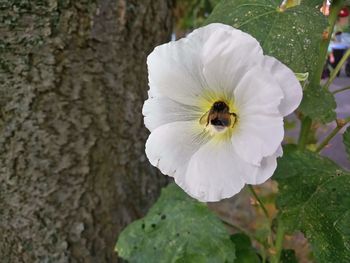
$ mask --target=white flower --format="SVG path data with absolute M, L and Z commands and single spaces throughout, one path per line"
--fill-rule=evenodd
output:
M 148 57 L 149 85 L 149 97 L 143 108 L 145 125 L 151 132 L 146 144 L 146 153 L 151 164 L 159 168 L 162 173 L 174 177 L 176 183 L 190 195 L 201 201 L 215 201 L 232 196 L 240 191 L 245 184 L 261 184 L 271 177 L 277 165 L 276 158 L 282 155 L 281 143 L 284 136 L 283 117 L 295 110 L 300 103 L 302 96 L 301 86 L 291 70 L 273 57 L 265 56 L 257 40 L 244 32 L 222 24 L 211 24 L 193 31 L 185 38 L 156 47 Z

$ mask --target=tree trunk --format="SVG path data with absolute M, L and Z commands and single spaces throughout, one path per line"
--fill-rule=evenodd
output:
M 148 134 L 144 127 L 141 109 L 147 93 L 146 57 L 156 45 L 168 40 L 172 29 L 171 18 L 172 0 L 35 0 L 8 0 L 0 2 L 0 254 L 1 262 L 19 263 L 42 262 L 116 262 L 117 256 L 113 250 L 119 232 L 131 221 L 143 214 L 158 195 L 159 189 L 165 182 L 165 178 L 151 168 L 144 154 L 144 144 Z

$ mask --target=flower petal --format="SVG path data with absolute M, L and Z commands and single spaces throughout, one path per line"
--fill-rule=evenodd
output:
M 197 102 L 199 97 L 203 92 L 202 84 L 203 80 L 202 73 L 202 68 L 200 58 L 197 53 L 201 48 L 196 41 L 192 41 L 186 38 L 164 44 L 155 48 L 153 52 L 148 56 L 147 61 L 149 77 L 150 95 L 153 96 L 164 96 L 181 103 L 191 105 L 195 105 Z
M 282 154 L 280 145 L 284 135 L 283 116 L 289 114 L 300 104 L 302 91 L 299 83 L 291 70 L 275 59 L 264 55 L 257 40 L 245 33 L 224 24 L 211 24 L 194 31 L 184 39 L 159 46 L 150 54 L 147 60 L 149 75 L 149 98 L 145 103 L 143 109 L 145 124 L 151 133 L 146 143 L 146 154 L 152 165 L 157 166 L 162 173 L 173 176 L 177 184 L 183 188 L 188 194 L 202 201 L 215 201 L 232 196 L 240 191 L 245 183 L 254 184 L 262 183 L 271 177 L 277 166 L 276 158 Z M 219 132 L 199 123 L 212 118 L 231 118 L 234 128 L 227 127 Z M 221 112 L 219 108 L 210 108 L 219 100 L 223 100 L 229 108 L 229 112 Z M 233 121 L 234 116 L 238 117 Z
M 299 105 L 302 99 L 302 88 L 294 73 L 286 66 L 273 57 L 268 56 L 264 56 L 263 62 L 262 63 L 262 67 L 270 72 L 275 80 L 277 81 L 281 88 L 284 94 L 284 96 L 279 107 L 279 109 L 282 115 L 285 116 L 293 112 Z
M 185 121 L 198 121 L 203 114 L 201 110 L 197 107 L 183 104 L 177 102 L 166 97 L 151 97 L 144 102 L 143 111 L 145 126 L 151 131 L 162 125 L 172 122 Z
M 188 121 L 186 122 L 175 122 L 166 124 L 159 127 L 152 131 L 146 143 L 146 154 L 149 160 L 152 165 L 158 167 L 163 174 L 180 178 L 184 176 L 187 165 L 193 154 L 204 144 L 209 140 L 205 133 L 203 133 L 203 128 L 192 122 Z
M 175 178 L 177 184 L 179 184 L 188 194 L 197 199 L 204 202 L 212 202 L 221 200 L 221 199 L 230 197 L 239 192 L 244 187 L 243 175 L 239 169 L 236 169 L 237 162 L 240 161 L 233 152 L 232 144 L 228 141 L 222 141 L 212 140 L 201 147 L 192 157 L 188 165 L 185 177 Z
M 232 136 L 232 142 L 235 152 L 244 160 L 249 163 L 256 165 L 260 165 L 262 158 L 273 154 L 279 146 L 283 138 L 284 134 L 283 119 L 279 111 L 278 107 L 283 96 L 282 91 L 279 86 L 264 70 L 259 67 L 252 67 L 245 75 L 239 83 L 235 91 L 235 104 L 238 110 L 238 121 Z
M 248 184 L 256 185 L 257 184 L 261 184 L 268 180 L 273 174 L 277 166 L 277 157 L 281 157 L 283 153 L 282 147 L 279 147 L 276 152 L 272 155 L 267 157 L 264 157 L 261 162 L 260 166 L 256 166 L 248 164 L 245 164 L 245 182 Z
M 204 98 L 210 101 L 219 94 L 226 95 L 232 96 L 232 91 L 235 87 L 235 85 L 247 69 L 255 64 L 260 64 L 263 57 L 262 50 L 257 40 L 245 33 L 239 30 L 224 24 L 214 23 L 195 30 L 185 38 L 159 46 L 149 55 L 147 60 L 149 75 L 150 94 L 155 95 L 165 96 L 182 103 L 190 105 L 195 105 L 199 98 Z
M 237 86 L 234 92 L 235 105 L 238 110 L 240 115 L 246 115 L 253 112 L 257 113 L 261 113 L 263 111 L 266 115 L 271 113 L 275 114 L 279 114 L 278 106 L 283 98 L 283 93 L 279 85 L 269 73 L 259 66 L 254 66 L 249 69 L 244 75 L 240 82 L 236 84 Z
M 270 156 L 266 157 L 264 157 L 261 163 L 260 169 L 258 171 L 256 175 L 256 178 L 255 183 L 252 182 L 251 184 L 261 184 L 268 180 L 273 174 L 277 167 L 277 157 L 281 157 L 283 155 L 283 151 L 281 145 L 274 154 Z
M 271 177 L 277 166 L 276 158 L 282 155 L 282 149 L 281 147 L 271 156 L 263 158 L 260 166 L 256 166 L 246 162 L 235 153 L 231 144 L 227 141 L 220 141 L 212 140 L 200 148 L 192 157 L 188 164 L 185 177 L 181 176 L 175 176 L 176 183 L 180 186 L 191 196 L 203 202 L 213 202 L 230 197 L 236 194 L 243 188 L 245 184 L 261 184 Z
M 238 126 L 231 139 L 236 153 L 247 162 L 256 165 L 260 165 L 262 158 L 273 154 L 282 142 L 284 136 L 283 119 L 281 116 L 267 116 L 262 114 L 260 115 L 256 114 L 245 117 Z
M 253 66 L 260 63 L 263 58 L 263 53 L 258 41 L 250 35 L 232 27 L 220 24 L 212 24 L 198 30 L 197 34 L 201 33 L 207 36 L 203 44 L 203 49 L 201 53 L 203 64 L 203 72 L 207 85 L 217 93 L 220 94 L 224 93 L 227 98 L 231 100 L 236 85 L 248 69 Z

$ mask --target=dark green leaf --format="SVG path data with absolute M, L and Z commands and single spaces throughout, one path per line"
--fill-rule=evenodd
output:
M 327 90 L 318 86 L 309 86 L 304 92 L 302 102 L 300 106 L 300 110 L 306 115 L 315 120 L 320 121 L 324 123 L 330 122 L 336 118 L 335 107 L 336 109 L 336 103 L 333 94 Z
M 280 263 L 298 263 L 298 261 L 295 254 L 295 251 L 291 249 L 284 249 L 281 254 Z
M 350 262 L 350 175 L 342 170 L 335 164 L 331 161 L 316 154 L 311 152 L 290 151 L 286 150 L 284 156 L 279 160 L 278 167 L 274 176 L 279 184 L 279 194 L 277 200 L 281 219 L 290 232 L 297 230 L 302 231 L 311 243 L 317 262 L 334 262 L 341 263 Z
M 305 5 L 293 7 L 288 9 L 283 12 L 279 11 L 280 0 L 222 0 L 216 7 L 205 23 L 221 22 L 240 29 L 254 36 L 260 43 L 265 53 L 275 57 L 290 67 L 295 72 L 309 72 L 311 80 L 313 71 L 318 62 L 320 41 L 322 40 L 322 32 L 327 28 L 327 20 L 316 8 Z
M 132 263 L 136 262 L 145 263 L 149 262 L 166 263 L 177 262 L 189 263 L 224 262 L 235 262 L 235 248 L 234 243 L 230 241 L 230 237 L 221 221 L 208 209 L 206 205 L 195 200 L 189 197 L 179 188 L 174 183 L 163 189 L 160 198 L 150 210 L 146 217 L 131 224 L 120 234 L 116 247 L 119 256 L 127 260 Z
M 304 5 L 316 8 L 318 11 L 321 8 L 324 1 L 325 0 L 301 0 L 301 5 Z
M 231 235 L 231 237 L 230 238 L 233 243 L 235 243 L 235 246 L 236 250 L 241 250 L 246 249 L 251 247 L 251 242 L 250 237 L 242 233 L 236 233 L 238 234 Z
M 231 236 L 231 241 L 235 244 L 236 250 L 236 258 L 235 263 L 259 263 L 261 262 L 259 257 L 252 246 L 250 238 L 247 235 L 240 233 Z
M 343 135 L 343 140 L 346 150 L 346 151 L 348 155 L 349 161 L 350 159 L 350 126 L 348 126 L 344 134 Z

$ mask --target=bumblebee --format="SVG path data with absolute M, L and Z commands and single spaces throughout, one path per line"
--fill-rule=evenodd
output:
M 203 115 L 200 119 L 200 124 L 207 126 L 210 124 L 216 127 L 224 129 L 224 128 L 229 127 L 233 127 L 236 122 L 238 116 L 234 113 L 229 111 L 229 107 L 228 106 L 225 102 L 221 101 L 216 101 L 212 106 L 210 110 Z

